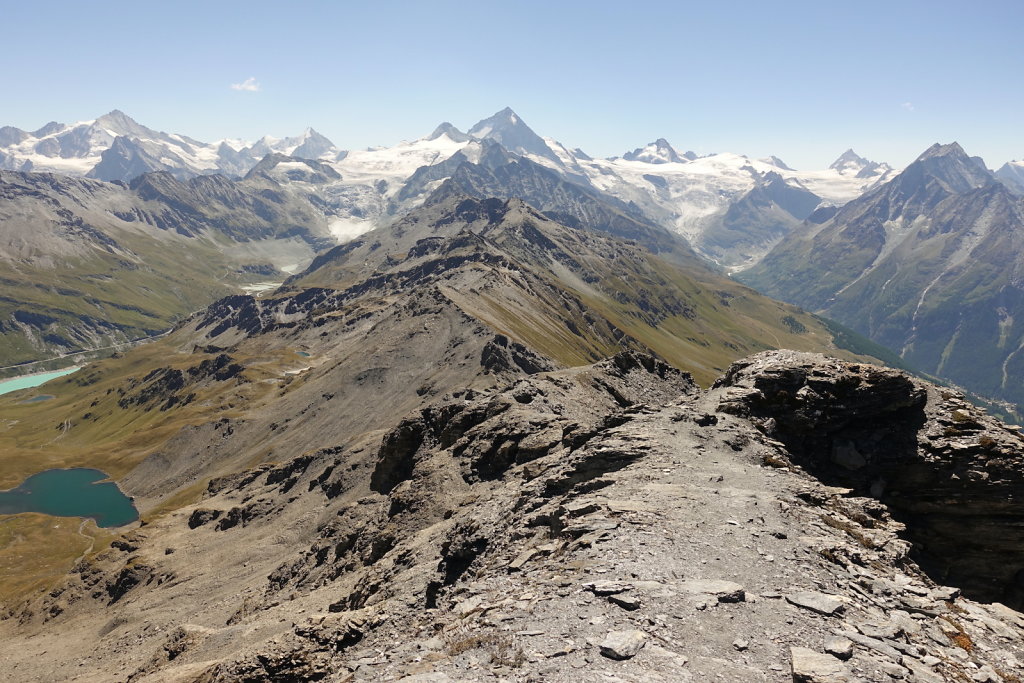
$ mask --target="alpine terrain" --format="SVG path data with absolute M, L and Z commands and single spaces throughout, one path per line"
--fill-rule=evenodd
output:
M 912 366 L 996 399 L 1024 402 L 1019 263 L 1024 205 L 1012 163 L 995 173 L 956 145 L 935 145 L 902 172 L 847 150 L 825 171 L 795 171 L 779 158 L 678 151 L 665 138 L 603 160 L 537 134 L 509 108 L 462 131 L 446 121 L 424 138 L 381 148 L 342 150 L 311 129 L 295 138 L 207 142 L 145 128 L 117 110 L 92 121 L 0 133 L 0 372 L 80 367 L 56 380 L 0 394 L 0 665 L 9 680 L 170 682 L 351 681 L 642 681 L 1014 683 L 1024 674 L 1024 438 L 959 391 L 910 373 Z M 43 486 L 42 474 L 88 478 L 83 495 Z M 66 506 L 114 495 L 124 519 Z

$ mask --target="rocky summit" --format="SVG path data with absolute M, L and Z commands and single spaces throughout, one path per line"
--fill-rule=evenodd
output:
M 511 360 L 518 353 L 508 341 L 483 352 L 499 371 L 489 386 L 438 394 L 374 437 L 210 480 L 199 501 L 151 519 L 92 558 L 80 560 L 65 583 L 13 610 L 2 624 L 6 672 L 16 680 L 245 681 L 279 680 L 740 681 L 1019 681 L 1024 664 L 1021 519 L 1022 435 L 967 403 L 961 395 L 889 369 L 807 353 L 768 351 L 734 363 L 710 389 L 703 390 L 686 374 L 642 352 L 624 352 L 589 366 L 549 370 Z

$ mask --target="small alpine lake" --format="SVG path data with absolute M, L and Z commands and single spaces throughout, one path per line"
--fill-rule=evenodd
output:
M 15 514 L 32 512 L 61 517 L 86 517 L 94 519 L 98 527 L 112 527 L 121 526 L 137 520 L 139 515 L 132 502 L 101 470 L 83 468 L 53 469 L 32 475 L 15 488 L 0 492 L 0 514 Z
M 0 380 L 0 394 L 3 394 L 27 388 L 39 386 L 53 379 L 70 374 L 80 369 L 78 365 L 73 367 L 51 372 L 38 373 L 4 380 Z

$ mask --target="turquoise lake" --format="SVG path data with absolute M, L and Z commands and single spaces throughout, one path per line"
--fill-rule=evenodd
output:
M 5 380 L 0 381 L 0 394 L 4 394 L 22 389 L 39 386 L 53 379 L 70 374 L 78 370 L 78 366 L 61 370 L 36 374 Z
M 31 476 L 16 488 L 0 492 L 0 514 L 16 514 L 26 512 L 34 512 L 63 517 L 86 517 L 94 519 L 99 527 L 116 527 L 138 520 L 138 513 L 130 499 L 122 493 L 115 483 L 105 480 L 108 476 L 100 470 L 81 468 L 48 470 Z

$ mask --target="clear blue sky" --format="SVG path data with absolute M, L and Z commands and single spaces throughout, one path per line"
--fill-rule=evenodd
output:
M 538 132 L 599 156 L 614 155 L 663 136 L 682 150 L 735 152 L 756 156 L 775 154 L 797 168 L 823 167 L 850 146 L 866 157 L 905 165 L 932 142 L 957 140 L 992 166 L 1024 157 L 1024 4 L 1018 0 L 955 2 L 945 0 L 717 2 L 487 1 L 234 2 L 54 1 L 44 3 L 0 0 L 6 62 L 0 73 L 0 123 L 34 130 L 49 121 L 88 120 L 117 107 L 147 126 L 202 139 L 292 135 L 311 125 L 345 149 L 388 144 L 425 135 L 445 119 L 464 129 L 508 104 Z M 231 89 L 253 78 L 259 90 Z

